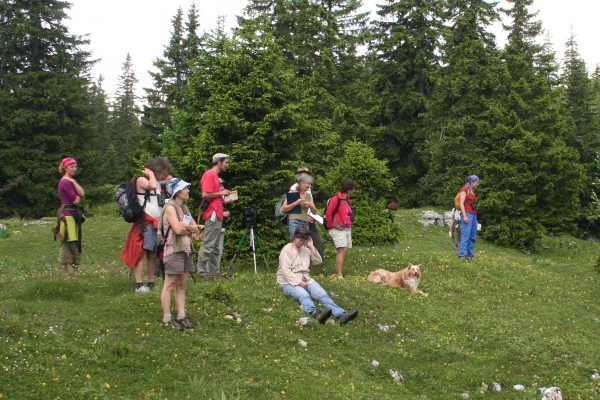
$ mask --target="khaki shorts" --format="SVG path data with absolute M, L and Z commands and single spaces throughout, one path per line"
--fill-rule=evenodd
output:
M 191 253 L 189 256 L 182 252 L 178 252 L 164 257 L 165 275 L 181 275 L 185 273 L 194 273 L 194 264 L 193 259 Z
M 80 266 L 80 254 L 77 247 L 77 242 L 73 241 L 67 242 L 65 241 L 61 243 L 59 252 L 58 261 L 61 264 L 71 264 L 76 266 Z
M 351 228 L 347 228 L 340 230 L 334 228 L 329 230 L 329 233 L 333 240 L 334 244 L 336 248 L 341 248 L 343 247 L 348 248 L 352 248 Z

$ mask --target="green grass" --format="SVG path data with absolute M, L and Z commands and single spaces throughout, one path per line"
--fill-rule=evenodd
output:
M 118 256 L 130 226 L 113 213 L 100 209 L 84 224 L 83 276 L 63 279 L 57 266 L 58 242 L 53 242 L 49 225 L 27 224 L 19 220 L 2 221 L 12 233 L 0 241 L 0 366 L 0 394 L 2 399 L 111 399 L 134 398 L 157 399 L 233 398 L 248 399 L 399 399 L 459 399 L 462 392 L 474 399 L 540 399 L 539 387 L 560 386 L 566 399 L 596 398 L 600 382 L 591 380 L 592 369 L 600 367 L 597 354 L 600 340 L 600 276 L 597 266 L 600 245 L 566 236 L 544 238 L 544 251 L 530 255 L 478 241 L 474 261 L 459 261 L 452 251 L 446 228 L 423 228 L 418 222 L 420 210 L 399 211 L 396 220 L 407 234 L 395 247 L 354 247 L 347 256 L 344 281 L 332 278 L 334 249 L 328 241 L 326 270 L 313 268 L 313 274 L 343 308 L 360 310 L 358 319 L 346 326 L 312 323 L 301 328 L 296 321 L 305 315 L 294 301 L 275 286 L 276 260 L 270 260 L 271 273 L 267 274 L 259 256 L 259 274 L 254 274 L 251 259 L 244 253 L 236 262 L 232 279 L 215 282 L 188 282 L 187 310 L 197 329 L 180 333 L 159 323 L 162 316 L 158 291 L 142 296 L 133 294 L 134 284 Z M 365 277 L 376 268 L 403 269 L 409 261 L 422 264 L 423 278 L 420 287 L 429 297 L 371 284 Z M 505 389 L 500 393 L 478 391 L 483 383 L 490 385 L 498 381 Z M 406 380 L 396 385 L 388 370 L 398 370 Z M 240 315 L 241 323 L 226 317 L 234 312 Z M 524 393 L 512 390 L 514 384 L 525 385 Z M 309 343 L 305 348 L 298 344 L 299 338 Z M 226 268 L 232 255 L 223 258 Z M 377 325 L 389 325 L 387 333 Z

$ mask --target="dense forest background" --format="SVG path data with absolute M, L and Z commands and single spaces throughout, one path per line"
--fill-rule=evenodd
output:
M 197 7 L 173 15 L 171 38 L 154 62 L 153 85 L 142 99 L 135 97 L 136 74 L 130 57 L 125 58 L 117 92 L 111 99 L 102 88 L 102 79 L 91 78 L 92 55 L 83 50 L 87 37 L 70 34 L 64 24 L 70 5 L 60 0 L 7 0 L 0 7 L 0 217 L 38 217 L 52 215 L 57 207 L 57 167 L 63 156 L 77 157 L 88 207 L 111 201 L 116 185 L 134 178 L 146 160 L 158 154 L 170 158 L 175 174 L 193 183 L 194 203 L 199 201 L 198 179 L 209 166 L 212 153 L 225 152 L 233 157 L 225 180 L 243 196 L 233 207 L 234 229 L 243 230 L 245 209 L 252 207 L 262 212 L 261 229 L 269 235 L 284 229 L 271 214 L 278 197 L 290 187 L 296 166 L 307 165 L 316 178 L 314 192 L 319 205 L 336 191 L 344 177 L 359 181 L 356 198 L 358 242 L 378 244 L 395 240 L 402 233 L 386 222 L 385 203 L 394 200 L 404 207 L 429 205 L 449 208 L 466 175 L 477 174 L 483 180 L 478 192 L 483 237 L 498 244 L 535 251 L 543 235 L 567 231 L 580 236 L 597 236 L 600 225 L 599 175 L 600 121 L 600 68 L 590 72 L 579 54 L 574 34 L 567 40 L 564 60 L 556 60 L 554 49 L 530 9 L 533 0 L 509 0 L 510 7 L 502 10 L 484 0 L 407 0 L 386 2 L 377 12 L 377 19 L 358 12 L 360 0 L 250 0 L 234 31 L 226 32 L 222 21 L 214 31 L 200 33 Z M 508 43 L 501 49 L 488 29 L 503 14 Z

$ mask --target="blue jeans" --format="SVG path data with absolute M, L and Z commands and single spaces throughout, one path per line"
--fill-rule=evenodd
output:
M 306 221 L 297 220 L 293 219 L 289 219 L 288 222 L 288 228 L 289 232 L 290 240 L 292 240 L 294 236 L 294 233 L 297 227 L 302 226 L 309 230 L 309 223 Z
M 332 314 L 337 318 L 346 311 L 337 305 L 329 296 L 326 291 L 322 288 L 318 282 L 314 281 L 305 289 L 300 286 L 295 286 L 288 284 L 283 285 L 282 289 L 291 296 L 291 297 L 300 302 L 305 312 L 309 313 L 317 309 L 311 297 L 316 300 L 324 306 L 332 311 Z
M 460 247 L 458 255 L 460 257 L 474 257 L 474 248 L 477 236 L 477 214 L 473 214 L 467 213 L 467 215 L 469 222 L 465 223 L 463 218 L 461 216 L 461 230 L 462 234 L 461 238 Z

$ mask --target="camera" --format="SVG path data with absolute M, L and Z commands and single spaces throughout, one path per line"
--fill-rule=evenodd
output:
M 165 201 L 168 197 L 168 194 L 162 193 L 162 192 L 157 194 L 157 202 L 159 207 L 163 207 L 165 203 Z
M 259 210 L 252 208 L 247 208 L 245 211 L 245 215 L 247 223 L 250 225 L 254 225 L 257 223 L 260 212 Z
M 477 210 L 477 201 L 473 202 L 471 205 L 471 207 L 473 210 Z
M 231 222 L 231 217 L 223 217 L 222 224 L 222 229 L 226 229 L 225 230 L 229 229 Z

